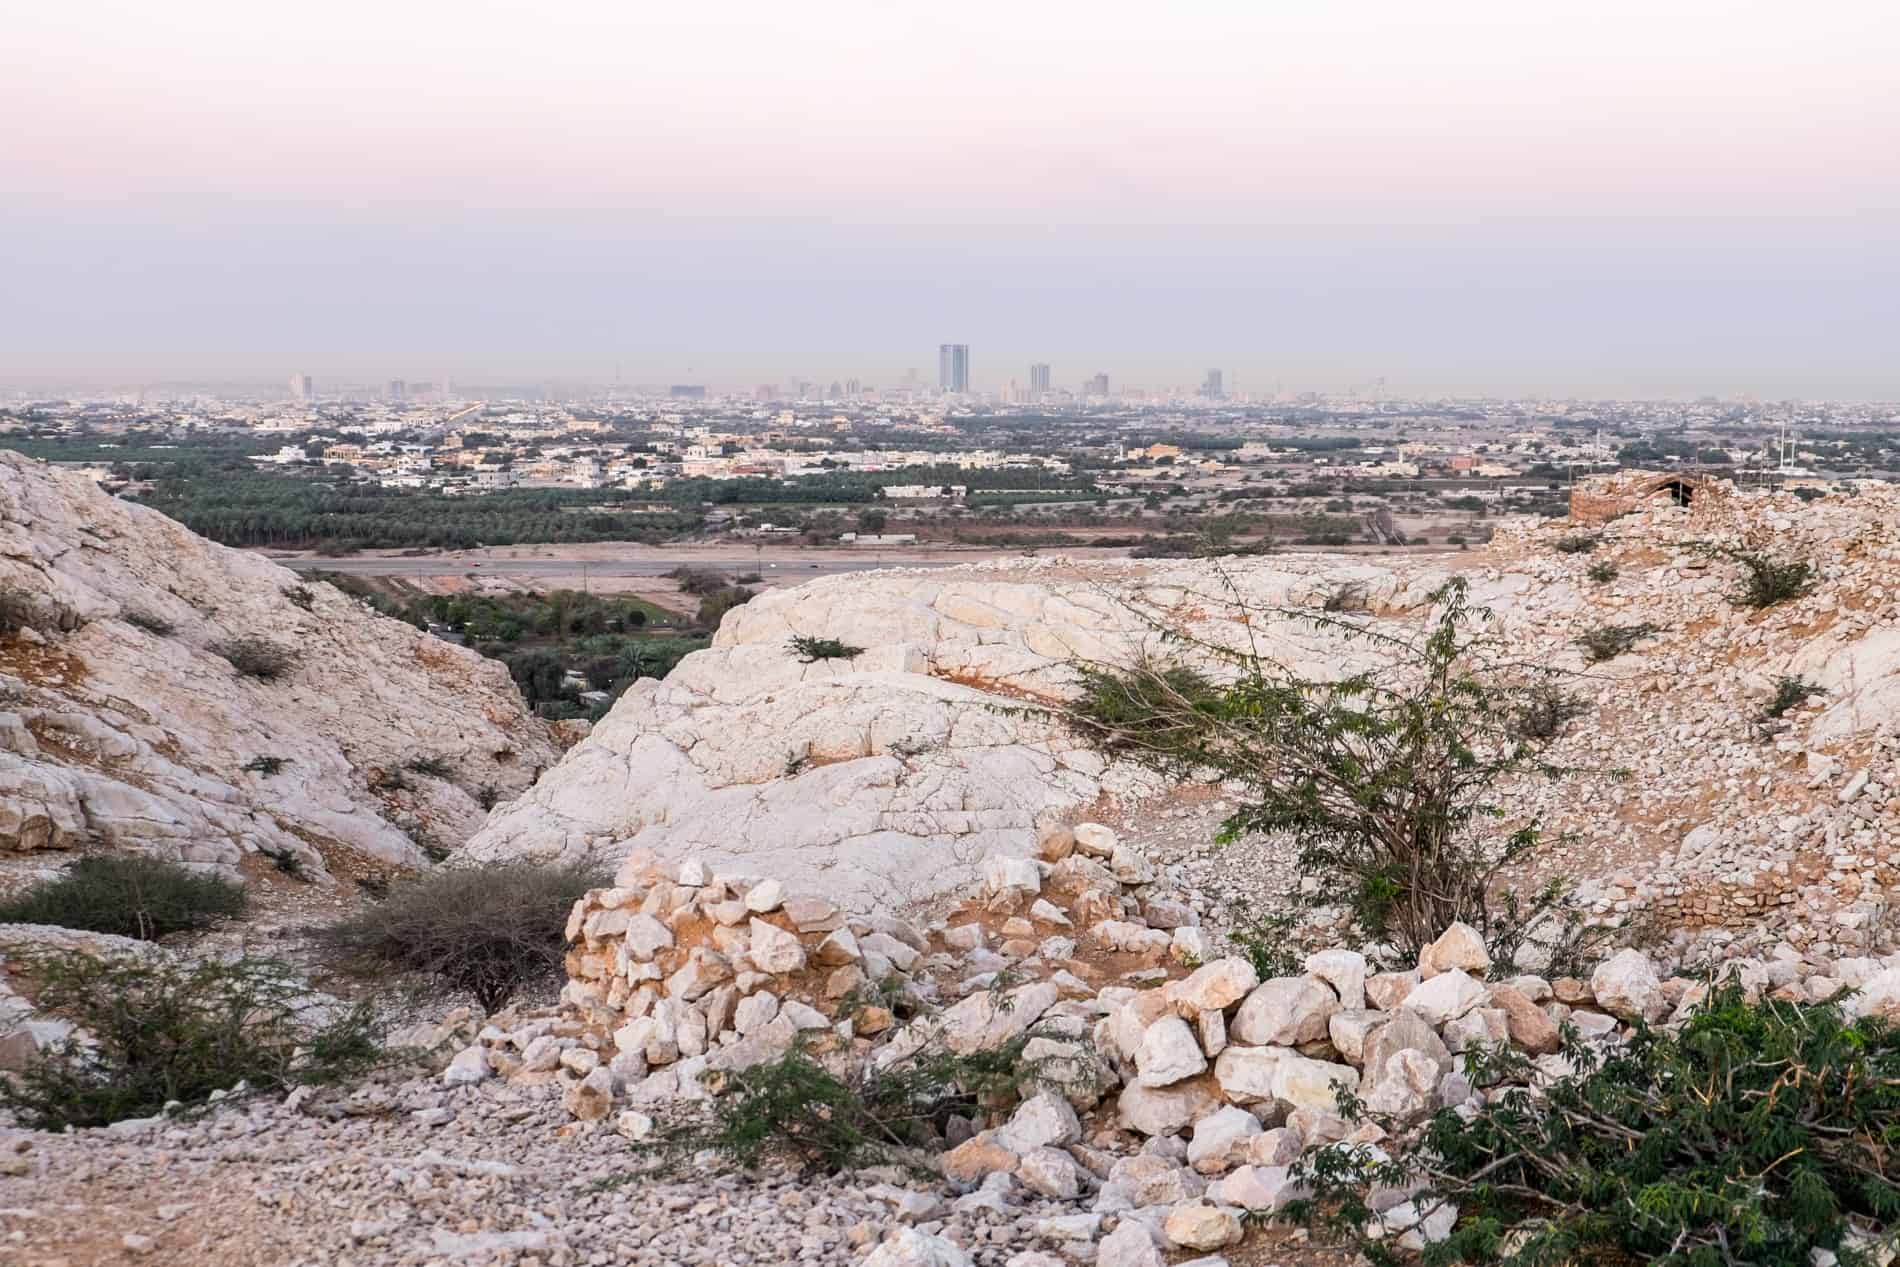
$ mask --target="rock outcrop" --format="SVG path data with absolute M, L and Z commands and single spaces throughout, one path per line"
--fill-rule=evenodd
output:
M 1729 953 L 1764 952 L 1779 939 L 1824 955 L 1865 953 L 1879 942 L 1878 916 L 1900 876 L 1900 490 L 1877 484 L 1810 500 L 1705 483 L 1685 507 L 1667 493 L 1617 502 L 1618 517 L 1590 528 L 1592 550 L 1556 548 L 1581 525 L 1563 521 L 1507 521 L 1490 548 L 1438 558 L 1295 555 L 1242 559 L 1078 564 L 1057 558 L 834 577 L 763 596 L 727 615 L 712 648 L 688 657 L 665 682 L 643 682 L 527 796 L 495 815 L 471 845 L 485 855 L 620 857 L 639 847 L 824 889 L 858 912 L 953 890 L 972 880 L 984 856 L 1028 857 L 1043 827 L 1167 791 L 1149 777 L 1105 762 L 1036 708 L 1073 690 L 1075 662 L 1126 663 L 1161 649 L 1158 628 L 1183 625 L 1202 638 L 1240 639 L 1302 675 L 1338 674 L 1366 662 L 1367 646 L 1314 627 L 1310 617 L 1340 612 L 1402 634 L 1419 629 L 1438 585 L 1461 573 L 1519 662 L 1567 672 L 1558 685 L 1582 705 L 1549 754 L 1566 768 L 1632 776 L 1523 781 L 1505 792 L 1518 821 L 1541 819 L 1547 841 L 1530 865 L 1582 883 L 1583 904 L 1604 919 L 1648 913 Z M 1808 590 L 1765 611 L 1732 602 L 1744 571 L 1736 550 L 1811 564 Z M 1590 664 L 1575 639 L 1602 626 L 1654 626 L 1628 653 Z M 863 647 L 856 658 L 803 663 L 787 646 L 794 633 Z M 1799 677 L 1822 692 L 1773 719 L 1763 711 L 1781 677 Z
M 320 875 L 327 846 L 342 846 L 382 862 L 420 864 L 423 844 L 451 847 L 463 842 L 486 817 L 481 800 L 516 796 L 557 756 L 546 726 L 529 714 L 501 665 L 377 614 L 325 583 L 306 583 L 274 562 L 207 542 L 160 513 L 108 497 L 90 480 L 10 453 L 0 453 L 0 602 L 20 627 L 0 635 L 0 853 L 108 846 L 230 869 L 252 850 L 290 856 Z M 285 671 L 269 680 L 242 674 L 216 649 L 250 637 L 286 652 Z M 406 763 L 429 757 L 444 763 L 448 777 L 406 771 Z
M 620 857 L 642 847 L 805 883 L 823 875 L 826 892 L 851 910 L 869 910 L 952 891 L 971 880 L 987 856 L 1028 857 L 1041 830 L 1106 796 L 1134 800 L 1162 791 L 1160 781 L 1129 766 L 1112 764 L 1066 729 L 1046 707 L 1073 691 L 1076 663 L 1120 664 L 1160 651 L 1162 625 L 1187 622 L 1205 637 L 1239 640 L 1246 632 L 1227 612 L 1223 578 L 1207 565 L 1073 567 L 1059 560 L 832 577 L 765 595 L 728 614 L 710 648 L 686 657 L 664 682 L 641 680 L 530 794 L 498 813 L 470 845 L 479 856 Z M 1423 604 L 1442 573 L 1407 575 L 1314 561 L 1310 569 L 1249 567 L 1234 574 L 1252 605 L 1317 604 L 1341 578 L 1358 579 L 1372 599 L 1397 611 Z M 1364 651 L 1335 634 L 1288 625 L 1265 639 L 1274 654 L 1299 671 L 1326 675 L 1363 661 Z M 834 639 L 863 649 L 856 657 L 805 663 L 788 646 L 793 635 Z

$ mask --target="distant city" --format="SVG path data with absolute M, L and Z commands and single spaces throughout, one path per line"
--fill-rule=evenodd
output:
M 1320 483 L 1359 514 L 1415 515 L 1410 528 L 1330 525 L 1295 536 L 1386 545 L 1451 533 L 1432 497 L 1529 510 L 1579 471 L 1627 465 L 1692 465 L 1753 479 L 1886 478 L 1900 467 L 1900 410 L 1893 405 L 1731 400 L 1629 401 L 1417 399 L 1387 392 L 1379 380 L 1343 394 L 1234 391 L 1221 367 L 1206 368 L 1192 389 L 1164 394 L 1115 384 L 1106 370 L 1091 369 L 1064 382 L 1050 362 L 1030 362 L 998 392 L 973 391 L 973 345 L 941 343 L 935 381 L 912 369 L 893 384 L 797 379 L 734 391 L 703 382 L 572 387 L 488 385 L 416 378 L 330 385 L 304 369 L 287 374 L 281 388 L 203 385 L 62 396 L 11 394 L 0 407 L 0 442 L 79 467 L 130 497 L 180 496 L 181 481 L 160 479 L 181 451 L 216 451 L 252 471 L 297 480 L 303 490 L 361 488 L 450 496 L 532 490 L 611 491 L 633 507 L 782 502 L 800 509 L 769 520 L 771 530 L 805 532 L 814 507 L 845 508 L 867 498 L 899 504 L 910 519 L 994 501 L 1091 502 L 1137 543 L 1146 527 L 1138 513 L 1122 524 L 1118 507 L 1158 513 L 1175 532 L 1188 514 L 1260 513 L 1265 530 L 1291 487 Z M 190 494 L 201 518 L 238 492 L 201 478 Z

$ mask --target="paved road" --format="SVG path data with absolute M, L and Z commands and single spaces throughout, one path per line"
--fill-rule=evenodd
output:
M 881 560 L 837 560 L 815 559 L 807 563 L 760 563 L 749 556 L 686 559 L 678 556 L 592 561 L 552 559 L 495 559 L 479 561 L 422 557 L 338 558 L 285 558 L 275 560 L 298 571 L 327 571 L 353 575 L 442 577 L 481 573 L 515 576 L 554 577 L 658 577 L 680 566 L 726 571 L 758 571 L 765 576 L 814 576 L 867 571 L 888 567 L 935 568 L 952 566 L 972 560 L 909 559 L 897 554 Z

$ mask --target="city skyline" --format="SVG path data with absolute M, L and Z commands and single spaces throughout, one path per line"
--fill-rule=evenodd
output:
M 1825 0 L 1799 9 L 1722 0 L 1511 5 L 1502 0 L 1251 5 L 1213 0 L 1180 14 L 1124 3 L 924 8 L 842 0 L 798 11 L 741 0 L 714 14 L 648 12 L 589 0 L 547 9 L 341 0 L 314 23 L 214 0 L 150 9 L 113 0 L 11 6 L 0 62 L 0 109 L 35 122 L 0 146 L 0 265 L 15 301 L 0 311 L 0 382 L 217 378 L 411 379 L 774 382 L 796 372 L 894 383 L 950 330 L 979 348 L 969 387 L 996 392 L 1034 363 L 1061 365 L 1072 384 L 1107 366 L 1115 382 L 1191 388 L 1217 363 L 1232 390 L 1342 391 L 1376 379 L 1417 394 L 1872 399 L 1900 398 L 1900 164 L 1880 160 L 1900 134 L 1900 11 L 1865 0 Z

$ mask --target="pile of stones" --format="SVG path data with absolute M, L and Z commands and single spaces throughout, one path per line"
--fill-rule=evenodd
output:
M 1374 972 L 1360 952 L 1330 948 L 1306 956 L 1300 974 L 1262 979 L 1251 961 L 1218 944 L 1175 868 L 1157 868 L 1099 823 L 1050 832 L 1037 859 L 992 859 L 981 888 L 930 924 L 845 914 L 821 898 L 787 894 L 776 881 L 717 876 L 693 861 L 663 870 L 651 856 L 631 859 L 612 888 L 587 895 L 571 917 L 570 979 L 559 1008 L 488 1025 L 442 1074 L 452 1087 L 498 1076 L 559 1094 L 579 1127 L 644 1138 L 661 1107 L 713 1096 L 721 1073 L 766 1061 L 798 1044 L 826 1062 L 894 1062 L 932 1042 L 968 1054 L 1032 1033 L 1023 1052 L 1042 1080 L 1013 1113 L 954 1124 L 937 1159 L 946 1200 L 1006 1207 L 1011 1200 L 1066 1203 L 1075 1213 L 1037 1221 L 1049 1244 L 1008 1260 L 1020 1267 L 1069 1262 L 1083 1245 L 1099 1267 L 1157 1267 L 1171 1251 L 1217 1251 L 1242 1242 L 1250 1216 L 1278 1211 L 1301 1194 L 1293 1168 L 1307 1149 L 1341 1143 L 1379 1151 L 1441 1109 L 1469 1112 L 1504 1087 L 1473 1088 L 1458 1057 L 1475 1045 L 1517 1047 L 1540 1082 L 1569 1072 L 1561 1026 L 1598 1045 L 1622 1042 L 1632 1023 L 1671 1024 L 1705 994 L 1706 982 L 1662 975 L 1643 951 L 1622 949 L 1584 978 L 1548 979 L 1493 962 L 1477 930 L 1454 923 L 1404 971 Z M 1885 1010 L 1900 1002 L 1900 966 L 1873 960 L 1836 965 L 1839 977 L 1798 976 L 1784 959 L 1740 975 L 1750 993 L 1809 999 L 1854 984 L 1859 1011 Z M 967 1252 L 926 1219 L 873 1248 L 867 1264 L 960 1264 Z M 1421 1210 L 1396 1189 L 1378 1207 L 1381 1232 L 1414 1249 L 1449 1232 L 1457 1212 L 1444 1204 Z M 1339 1089 L 1358 1094 L 1369 1114 L 1356 1125 L 1336 1113 Z

